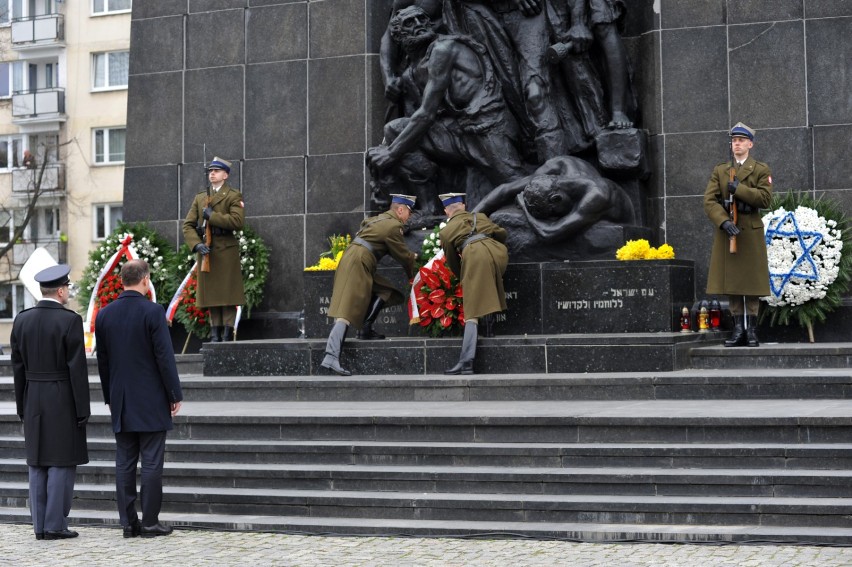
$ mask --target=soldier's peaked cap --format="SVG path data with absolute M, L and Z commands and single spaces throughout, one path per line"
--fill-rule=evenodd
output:
M 231 162 L 215 156 L 206 169 L 210 170 L 213 169 L 218 169 L 223 170 L 228 173 L 230 173 Z
M 60 264 L 42 270 L 35 274 L 34 279 L 42 287 L 50 289 L 57 288 L 69 283 L 69 274 L 71 269 L 68 265 Z
M 439 197 L 444 207 L 446 207 L 452 204 L 457 203 L 464 202 L 466 193 L 447 193 L 445 194 L 440 194 Z
M 416 200 L 416 196 L 405 195 L 401 194 L 391 194 L 392 199 L 391 202 L 405 205 L 409 207 L 410 209 L 414 207 Z
M 754 140 L 755 131 L 751 128 L 739 121 L 730 131 L 730 137 L 743 137 L 747 138 L 752 141 Z

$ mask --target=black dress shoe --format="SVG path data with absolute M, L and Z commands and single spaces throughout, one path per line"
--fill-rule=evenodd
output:
M 36 540 L 43 540 L 44 538 L 44 534 L 43 532 L 41 533 L 35 533 L 35 536 Z
M 141 537 L 150 537 L 170 535 L 173 531 L 173 528 L 170 526 L 165 526 L 159 523 L 157 523 L 152 526 L 141 526 Z
M 78 532 L 66 529 L 59 531 L 44 531 L 44 539 L 46 540 L 69 539 L 78 537 Z
M 137 521 L 132 524 L 128 526 L 123 527 L 123 538 L 131 538 L 140 536 L 141 532 L 141 525 L 139 521 Z

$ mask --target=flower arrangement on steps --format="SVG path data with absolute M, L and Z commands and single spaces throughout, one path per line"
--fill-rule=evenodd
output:
M 814 342 L 813 325 L 825 321 L 829 313 L 841 305 L 842 299 L 852 280 L 852 240 L 849 219 L 838 205 L 827 199 L 816 199 L 807 192 L 791 192 L 774 196 L 770 211 L 763 216 L 769 268 L 770 295 L 762 298 L 765 305 L 760 320 L 768 319 L 771 325 L 787 325 L 794 322 L 807 329 L 810 342 Z

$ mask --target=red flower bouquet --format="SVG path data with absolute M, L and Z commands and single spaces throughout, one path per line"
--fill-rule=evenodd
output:
M 415 281 L 414 298 L 416 302 L 417 316 L 412 317 L 412 323 L 417 323 L 433 337 L 457 334 L 464 326 L 464 315 L 462 303 L 462 289 L 457 277 L 447 268 L 443 256 L 421 268 Z

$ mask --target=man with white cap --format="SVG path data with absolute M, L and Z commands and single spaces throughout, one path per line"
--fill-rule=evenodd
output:
M 725 346 L 760 346 L 756 333 L 759 297 L 769 295 L 769 273 L 764 231 L 760 210 L 770 205 L 772 194 L 772 175 L 768 165 L 756 160 L 748 154 L 753 146 L 755 131 L 739 121 L 730 131 L 732 160 L 718 164 L 713 171 L 704 194 L 704 211 L 715 228 L 707 288 L 707 294 L 728 294 L 734 326 L 732 337 L 724 342 Z M 737 221 L 733 222 L 731 207 L 736 207 Z M 736 239 L 736 247 L 730 247 L 730 239 Z
M 43 299 L 34 307 L 20 312 L 14 322 L 10 340 L 17 412 L 24 424 L 26 458 L 29 470 L 29 500 L 36 539 L 54 540 L 78 537 L 78 533 L 68 529 L 67 518 L 70 512 L 77 466 L 88 462 L 86 428 L 90 413 L 90 398 L 82 319 L 77 313 L 65 308 L 70 296 L 69 265 L 57 265 L 38 272 L 33 278 L 39 283 Z
M 372 327 L 382 307 L 404 303 L 406 295 L 394 287 L 391 282 L 376 272 L 379 261 L 389 253 L 404 269 L 409 280 L 414 276 L 416 255 L 408 249 L 403 236 L 403 225 L 409 218 L 417 198 L 407 195 L 393 194 L 390 209 L 386 212 L 362 221 L 360 229 L 343 255 L 335 274 L 333 291 L 328 316 L 336 318 L 328 339 L 322 366 L 344 377 L 352 374 L 340 365 L 339 358 L 349 325 L 360 329 L 357 338 L 364 340 L 385 339 L 384 335 L 375 332 Z
M 503 280 L 508 262 L 508 252 L 505 244 L 507 237 L 506 230 L 494 223 L 483 213 L 467 213 L 464 201 L 465 193 L 447 193 L 439 196 L 449 218 L 439 235 L 445 255 L 447 266 L 460 278 L 463 292 L 463 306 L 465 317 L 465 328 L 460 359 L 456 365 L 446 370 L 445 375 L 474 374 L 473 364 L 478 336 L 478 319 L 490 314 L 503 311 L 507 309 Z
M 245 303 L 240 257 L 239 237 L 235 233 L 243 229 L 245 217 L 242 193 L 227 183 L 232 163 L 216 156 L 207 167 L 208 177 L 211 187 L 209 200 L 207 191 L 198 192 L 183 224 L 183 233 L 186 244 L 198 255 L 200 265 L 204 256 L 209 255 L 210 272 L 198 271 L 197 304 L 199 308 L 208 308 L 210 312 L 211 342 L 225 342 L 233 340 L 236 320 L 236 307 Z M 212 239 L 210 247 L 202 240 L 204 233 L 200 228 L 205 222 L 210 224 Z

